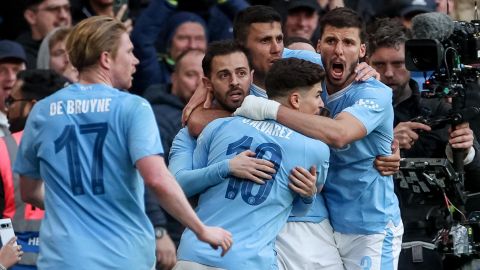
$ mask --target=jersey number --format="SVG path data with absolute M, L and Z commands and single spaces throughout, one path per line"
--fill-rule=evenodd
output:
M 81 170 L 81 166 L 78 149 L 78 141 L 76 129 L 76 125 L 66 125 L 61 135 L 54 141 L 56 154 L 65 148 L 66 150 L 69 175 L 72 191 L 75 196 L 85 194 L 80 168 Z M 108 128 L 107 123 L 103 122 L 101 123 L 96 123 L 79 125 L 80 134 L 85 134 L 96 133 L 96 136 L 94 144 L 91 174 L 91 182 L 93 194 L 97 195 L 104 194 L 103 165 L 103 147 Z
M 251 181 L 234 178 L 230 179 L 225 196 L 226 199 L 234 200 L 241 188 L 241 197 L 248 205 L 259 205 L 265 201 L 271 191 L 275 179 L 276 173 L 272 175 L 272 179 L 267 181 L 264 185 L 260 185 L 258 192 L 255 195 L 251 193 L 255 183 Z M 256 158 L 263 158 L 267 153 L 271 154 L 268 160 L 274 164 L 275 171 L 278 171 L 282 158 L 281 149 L 279 145 L 272 143 L 264 143 L 255 148 Z M 238 154 L 249 149 L 253 141 L 253 137 L 245 136 L 233 143 L 229 144 L 226 155 L 234 154 Z

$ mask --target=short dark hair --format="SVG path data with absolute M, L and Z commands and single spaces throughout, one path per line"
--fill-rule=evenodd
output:
M 211 64 L 215 56 L 228 55 L 237 52 L 243 53 L 246 56 L 250 70 L 252 69 L 251 59 L 248 50 L 238 43 L 239 42 L 228 40 L 220 41 L 213 42 L 207 46 L 207 50 L 204 57 L 202 61 L 202 65 L 203 71 L 205 76 L 210 78 L 211 68 Z
M 259 5 L 254 5 L 256 6 L 251 6 L 237 13 L 234 20 L 233 27 L 233 34 L 236 41 L 243 45 L 246 43 L 249 31 L 250 25 L 254 23 L 269 23 L 278 22 L 281 24 L 282 20 L 281 16 L 276 10 L 269 6 Z
M 336 28 L 348 28 L 352 27 L 354 28 L 358 28 L 360 33 L 360 39 L 362 43 L 365 43 L 367 37 L 365 28 L 365 24 L 362 19 L 358 14 L 358 13 L 353 10 L 349 8 L 344 7 L 341 7 L 331 10 L 321 17 L 319 27 L 320 25 L 320 39 L 324 32 L 324 30 L 327 25 L 332 26 Z
M 24 5 L 25 9 L 34 9 L 39 5 L 45 1 L 46 0 L 24 0 Z
M 21 89 L 22 94 L 24 98 L 29 99 L 36 100 L 40 100 L 46 97 L 63 88 L 68 84 L 68 80 L 64 77 L 56 72 L 52 70 L 40 69 L 31 69 L 29 70 L 25 70 L 18 73 L 17 79 L 23 81 Z
M 298 36 L 295 36 L 291 37 L 287 37 L 284 41 L 284 46 L 287 47 L 294 43 L 305 43 L 311 45 L 312 47 L 314 46 L 311 40 L 308 39 L 303 37 Z
M 288 58 L 276 60 L 267 74 L 265 81 L 266 91 L 269 98 L 284 97 L 288 95 L 293 89 L 300 87 L 309 87 L 324 80 L 325 76 L 325 70 L 319 65 L 306 60 L 294 58 Z
M 380 18 L 375 21 L 369 28 L 369 36 L 368 41 L 367 48 L 368 55 L 372 55 L 378 48 L 393 48 L 398 49 L 399 46 L 404 43 L 411 38 L 411 34 L 409 30 L 405 27 L 399 19 L 393 18 Z

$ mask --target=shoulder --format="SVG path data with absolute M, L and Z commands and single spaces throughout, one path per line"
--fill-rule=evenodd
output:
M 368 97 L 372 98 L 373 97 L 377 99 L 384 99 L 391 103 L 393 94 L 392 89 L 376 79 L 371 78 L 366 81 L 354 83 L 353 88 L 354 86 L 356 91 L 354 91 L 354 92 L 356 96 L 364 97 Z

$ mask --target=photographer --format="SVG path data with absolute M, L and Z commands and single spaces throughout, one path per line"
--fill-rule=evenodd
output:
M 379 19 L 373 26 L 370 32 L 368 52 L 368 59 L 371 65 L 380 73 L 382 82 L 392 88 L 393 92 L 395 138 L 400 141 L 401 157 L 446 158 L 445 148 L 453 148 L 466 149 L 468 154 L 464 161 L 466 173 L 466 183 L 469 187 L 469 182 L 478 181 L 469 175 L 480 171 L 480 157 L 477 153 L 479 148 L 468 123 L 463 123 L 457 126 L 455 130 L 451 130 L 447 127 L 439 129 L 433 129 L 427 125 L 410 121 L 418 116 L 431 117 L 446 115 L 452 106 L 445 99 L 421 99 L 418 84 L 410 78 L 410 73 L 405 66 L 405 43 L 409 38 L 408 30 L 403 26 L 399 20 L 391 19 Z M 432 198 L 423 195 L 419 196 L 414 195 L 411 191 L 399 188 L 398 181 L 395 181 L 397 195 L 399 198 L 405 230 L 403 240 L 404 244 L 413 241 L 423 241 L 427 243 L 423 247 L 423 254 L 416 254 L 414 259 L 420 263 L 412 264 L 412 249 L 403 249 L 400 256 L 399 269 L 441 269 L 442 265 L 441 257 L 437 252 L 432 251 L 433 245 L 429 244 L 439 229 L 432 223 L 436 221 L 428 218 L 436 216 L 433 210 L 437 206 L 442 207 L 442 201 L 438 197 Z

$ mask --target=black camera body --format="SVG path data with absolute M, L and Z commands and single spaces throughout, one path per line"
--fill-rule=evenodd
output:
M 405 45 L 405 64 L 407 69 L 413 71 L 426 71 L 439 70 L 447 66 L 453 68 L 461 64 L 476 64 L 480 63 L 480 21 L 465 22 L 463 21 L 455 21 L 452 34 L 442 42 L 436 39 L 416 39 L 408 40 Z

